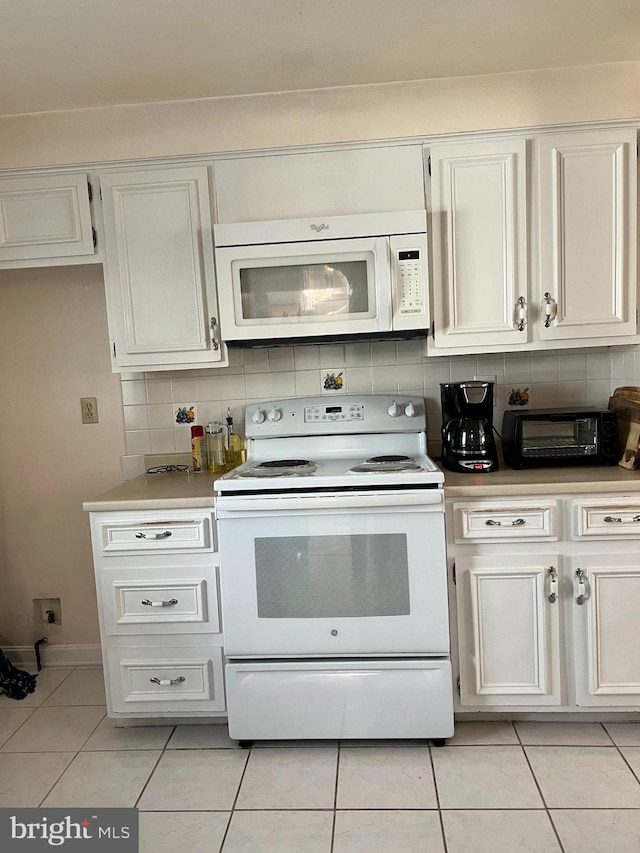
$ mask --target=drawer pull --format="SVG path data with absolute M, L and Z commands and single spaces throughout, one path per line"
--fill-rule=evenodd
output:
M 526 524 L 526 520 L 522 518 L 518 518 L 511 522 L 511 526 L 521 526 Z M 503 522 L 491 519 L 488 519 L 485 523 L 486 526 L 502 526 L 502 523 Z
M 173 686 L 185 682 L 185 677 L 180 676 L 174 679 L 160 679 L 155 677 L 150 678 L 150 682 L 162 686 Z
M 603 519 L 605 523 L 622 523 L 622 518 L 620 517 L 606 516 Z
M 165 531 L 163 532 L 152 535 L 148 535 L 144 533 L 140 532 L 135 534 L 137 539 L 142 539 L 157 540 L 173 536 L 171 531 Z
M 557 571 L 555 567 L 550 567 L 548 571 L 550 579 L 550 592 L 548 597 L 549 603 L 555 603 L 557 600 L 557 594 L 558 586 Z
M 178 600 L 174 598 L 167 601 L 154 601 L 147 599 L 143 599 L 141 602 L 142 605 L 153 607 L 166 607 L 173 606 L 178 604 Z
M 575 573 L 578 580 L 578 587 L 576 601 L 577 605 L 583 605 L 586 597 L 587 597 L 587 592 L 586 577 L 582 569 L 578 568 Z

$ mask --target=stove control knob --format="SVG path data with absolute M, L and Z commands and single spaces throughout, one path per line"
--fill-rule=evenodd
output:
M 260 424 L 264 422 L 266 417 L 264 411 L 260 409 L 257 409 L 252 416 L 253 423 Z
M 400 416 L 403 410 L 401 406 L 398 405 L 396 401 L 392 401 L 394 402 L 389 406 L 387 410 L 389 415 L 394 418 Z
M 417 417 L 417 411 L 413 403 L 409 402 L 405 408 L 405 415 L 410 418 Z
M 270 410 L 267 417 L 272 422 L 276 422 L 280 420 L 282 416 L 282 412 L 278 409 L 274 407 L 272 410 Z

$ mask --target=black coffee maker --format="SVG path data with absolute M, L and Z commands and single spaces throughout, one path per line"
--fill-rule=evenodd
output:
M 442 462 L 447 469 L 458 472 L 469 473 L 486 473 L 498 470 L 499 466 L 496 447 L 493 435 L 493 395 L 494 383 L 481 381 L 467 381 L 463 382 L 441 384 L 441 398 L 443 419 L 442 432 Z

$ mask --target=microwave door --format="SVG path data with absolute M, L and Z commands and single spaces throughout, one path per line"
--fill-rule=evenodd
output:
M 227 341 L 241 340 L 339 335 L 386 331 L 391 329 L 389 259 L 388 238 L 360 238 L 352 240 L 221 248 L 216 251 L 217 270 L 221 307 L 221 323 L 223 336 Z

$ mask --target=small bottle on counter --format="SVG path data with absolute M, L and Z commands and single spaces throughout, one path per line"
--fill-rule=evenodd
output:
M 204 434 L 204 428 L 198 424 L 191 427 L 191 440 L 192 456 L 193 472 L 202 472 L 207 470 L 207 453 L 206 440 Z
M 226 449 L 227 453 L 226 457 L 227 461 L 227 465 L 229 469 L 236 467 L 242 463 L 242 441 L 239 435 L 234 432 L 233 421 L 231 414 L 230 408 L 228 408 L 226 417 L 227 429 L 227 445 Z

